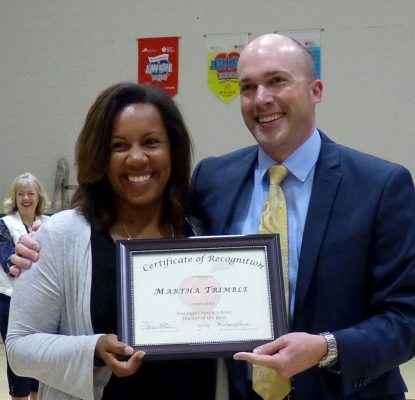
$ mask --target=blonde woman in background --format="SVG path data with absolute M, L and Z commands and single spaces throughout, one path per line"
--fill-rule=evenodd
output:
M 49 206 L 49 200 L 38 179 L 30 173 L 23 173 L 14 179 L 8 195 L 3 204 L 6 216 L 0 219 L 0 261 L 3 271 L 0 270 L 0 325 L 1 335 L 4 343 L 6 338 L 8 323 L 10 303 L 10 299 L 12 294 L 14 281 L 13 269 L 10 262 L 10 256 L 14 253 L 15 245 L 22 234 L 31 232 L 33 227 L 43 222 L 49 217 L 42 215 Z M 7 362 L 7 375 L 9 386 L 9 390 L 12 400 L 22 400 L 24 399 L 37 400 L 38 382 L 32 378 L 20 377 L 14 374 Z

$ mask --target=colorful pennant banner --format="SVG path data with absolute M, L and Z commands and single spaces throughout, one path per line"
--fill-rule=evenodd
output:
M 207 80 L 210 90 L 222 101 L 226 104 L 234 100 L 239 94 L 239 87 L 237 77 L 237 65 L 241 51 L 248 44 L 248 32 L 241 34 L 206 35 L 207 41 Z

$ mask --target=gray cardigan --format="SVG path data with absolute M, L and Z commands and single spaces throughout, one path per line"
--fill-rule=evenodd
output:
M 90 240 L 90 226 L 80 214 L 73 210 L 67 210 L 54 215 L 40 229 L 36 237 L 41 244 L 42 249 L 39 261 L 29 270 L 24 272 L 16 282 L 11 302 L 9 326 L 6 346 L 9 362 L 13 370 L 20 375 L 34 377 L 40 381 L 39 398 L 59 400 L 79 399 L 92 400 L 101 398 L 103 390 L 111 375 L 109 367 L 94 367 L 94 353 L 97 340 L 101 335 L 94 334 L 90 314 L 90 297 L 92 262 Z

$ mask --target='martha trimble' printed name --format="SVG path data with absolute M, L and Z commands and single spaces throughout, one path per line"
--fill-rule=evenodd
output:
M 155 288 L 153 295 L 168 295 L 191 294 L 198 294 L 203 293 L 201 294 L 216 293 L 248 293 L 248 286 L 206 286 L 203 288 L 195 287 L 173 288 Z

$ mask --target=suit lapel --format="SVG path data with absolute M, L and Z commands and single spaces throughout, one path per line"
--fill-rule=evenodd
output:
M 329 140 L 324 134 L 320 133 L 322 138 L 322 144 L 320 153 L 316 168 L 310 202 L 305 225 L 300 256 L 295 298 L 294 314 L 301 307 L 305 299 L 316 266 L 319 253 L 326 230 L 329 221 L 339 185 L 342 178 L 341 174 L 338 169 L 339 163 L 339 154 L 337 144 Z
M 252 193 L 252 189 L 254 174 L 254 165 L 257 159 L 258 147 L 254 145 L 249 152 L 236 160 L 232 165 L 232 170 L 227 173 L 220 176 L 221 184 L 217 186 L 223 191 L 221 198 L 223 199 L 223 203 L 221 207 L 215 209 L 215 213 L 213 213 L 215 220 L 213 227 L 215 231 L 219 234 L 225 233 L 226 229 L 232 221 L 232 219 L 238 199 L 242 192 L 249 189 Z

